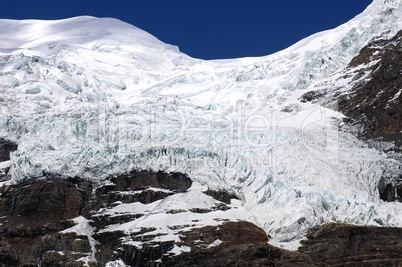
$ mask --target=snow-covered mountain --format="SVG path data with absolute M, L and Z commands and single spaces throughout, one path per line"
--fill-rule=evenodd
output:
M 338 111 L 336 101 L 300 101 L 306 93 L 320 91 L 351 90 L 355 76 L 341 77 L 363 67 L 348 65 L 370 41 L 388 40 L 402 30 L 402 0 L 375 0 L 364 12 L 338 28 L 315 34 L 282 51 L 265 57 L 207 61 L 192 58 L 180 52 L 178 48 L 164 43 L 140 29 L 115 19 L 106 18 L 80 17 L 56 21 L 22 20 L 0 20 L 0 135 L 18 144 L 18 148 L 3 165 L 11 167 L 9 183 L 16 183 L 50 174 L 85 178 L 100 185 L 110 177 L 127 173 L 133 170 L 146 170 L 187 173 L 193 182 L 193 191 L 173 197 L 161 206 L 123 206 L 101 211 L 107 213 L 147 209 L 166 211 L 164 204 L 182 209 L 213 207 L 217 203 L 199 194 L 197 190 L 208 188 L 236 195 L 240 200 L 230 212 L 222 215 L 222 219 L 250 221 L 263 228 L 272 238 L 270 242 L 294 249 L 310 227 L 330 222 L 340 222 L 381 226 L 402 226 L 401 204 L 384 202 L 379 198 L 378 185 L 380 180 L 391 181 L 402 173 L 402 163 L 361 141 L 352 133 L 341 127 L 345 115 Z M 136 231 L 142 225 L 149 225 L 163 232 L 177 222 L 166 219 L 161 222 L 150 216 L 123 227 Z M 211 224 L 211 217 L 201 216 L 196 227 Z M 114 225 L 103 231 L 122 230 L 121 225 Z M 392 101 L 400 101 L 401 88 Z M 369 67 L 377 61 L 369 61 L 365 66 Z

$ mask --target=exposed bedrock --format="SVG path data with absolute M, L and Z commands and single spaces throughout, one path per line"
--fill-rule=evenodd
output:
M 156 172 L 134 171 L 129 174 L 111 178 L 108 184 L 100 187 L 78 178 L 62 178 L 51 176 L 29 180 L 20 184 L 2 187 L 0 191 L 0 266 L 78 266 L 82 266 L 86 263 L 90 266 L 104 266 L 109 262 L 121 261 L 130 266 L 366 266 L 399 266 L 402 262 L 402 228 L 381 228 L 336 224 L 330 224 L 312 229 L 308 235 L 308 239 L 298 251 L 289 251 L 267 244 L 268 238 L 263 230 L 250 222 L 222 220 L 220 224 L 189 229 L 177 224 L 178 241 L 158 241 L 158 236 L 152 235 L 154 228 L 143 228 L 138 232 L 129 234 L 122 231 L 101 231 L 111 226 L 132 222 L 148 214 L 99 215 L 99 210 L 115 207 L 120 204 L 140 203 L 145 204 L 154 203 L 187 191 L 193 182 L 185 175 Z M 215 197 L 221 204 L 214 208 L 224 212 L 231 207 L 227 205 L 234 196 L 209 190 L 208 195 Z M 179 214 L 201 214 L 212 212 L 211 210 L 195 210 L 191 211 L 168 211 Z M 190 249 L 179 254 L 172 253 L 177 245 Z M 141 247 L 122 242 L 128 238 L 135 242 L 143 242 Z M 85 224 L 79 224 L 77 217 L 81 220 Z

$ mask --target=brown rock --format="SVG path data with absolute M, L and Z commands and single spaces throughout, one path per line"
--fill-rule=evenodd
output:
M 264 230 L 249 222 L 242 221 L 240 222 L 226 222 L 221 225 L 217 226 L 208 226 L 181 233 L 181 239 L 186 246 L 194 247 L 197 241 L 201 241 L 205 244 L 212 244 L 215 240 L 219 240 L 223 242 L 220 246 L 229 246 L 243 244 L 265 243 L 269 242 L 267 236 Z
M 167 264 L 167 266 L 229 266 L 308 266 L 315 266 L 313 261 L 307 256 L 300 253 L 283 250 L 268 244 L 260 243 L 254 244 L 242 244 L 230 246 L 221 246 L 205 250 L 201 250 L 194 252 L 181 254 L 178 261 L 171 264 Z
M 167 190 L 154 191 L 168 193 L 165 197 L 191 185 L 185 175 L 173 177 L 167 173 L 139 173 L 113 178 L 115 186 L 101 187 L 94 191 L 91 183 L 78 178 L 70 179 L 53 178 L 43 179 L 33 179 L 21 184 L 1 188 L 0 211 L 1 219 L 0 234 L 0 266 L 76 266 L 83 266 L 83 262 L 77 260 L 88 255 L 92 249 L 87 236 L 78 236 L 73 233 L 63 234 L 59 232 L 73 226 L 72 218 L 84 215 L 87 219 L 91 219 L 95 234 L 91 236 L 96 240 L 96 258 L 100 267 L 109 261 L 120 259 L 130 266 L 317 266 L 329 265 L 334 266 L 396 266 L 401 263 L 402 247 L 402 228 L 381 228 L 331 224 L 314 229 L 308 234 L 308 239 L 298 252 L 287 251 L 267 244 L 268 238 L 262 229 L 249 222 L 221 221 L 220 226 L 207 226 L 189 231 L 180 231 L 180 242 L 151 242 L 155 236 L 143 234 L 156 230 L 152 228 L 142 228 L 138 233 L 110 232 L 95 233 L 107 225 L 128 222 L 142 216 L 125 214 L 113 217 L 104 216 L 100 217 L 93 216 L 93 212 L 104 206 L 109 206 L 120 189 L 127 196 L 131 196 L 132 191 L 153 191 L 147 186 L 160 186 Z M 140 201 L 147 202 L 156 199 L 163 198 L 164 194 L 150 197 L 147 192 L 136 197 L 122 198 L 126 201 Z M 191 247 L 191 252 L 176 256 L 169 252 L 175 245 Z M 134 241 L 149 241 L 140 248 L 122 243 L 123 238 L 128 238 Z M 221 200 L 230 200 L 223 193 L 210 193 Z M 166 186 L 166 181 L 180 183 L 173 186 Z M 190 226 L 178 226 L 177 230 Z
M 48 223 L 68 220 L 79 216 L 80 212 L 84 205 L 84 193 L 73 184 L 65 179 L 57 178 L 53 179 L 32 179 L 20 184 L 7 188 L 3 188 L 2 195 L 0 202 L 0 212 L 15 224 L 22 222 L 39 223 L 46 222 Z
M 17 185 L 8 186 L 0 188 L 0 249 L 0 266 L 39 266 L 83 266 L 83 262 L 77 261 L 79 258 L 87 256 L 92 250 L 87 236 L 77 236 L 72 233 L 62 234 L 59 232 L 74 225 L 71 219 L 80 216 L 92 219 L 94 228 L 99 230 L 110 224 L 130 221 L 142 216 L 140 214 L 135 216 L 123 215 L 110 218 L 96 217 L 92 218 L 93 212 L 102 207 L 107 207 L 117 200 L 127 203 L 134 202 L 150 203 L 178 192 L 185 192 L 191 185 L 191 180 L 185 175 L 177 173 L 135 171 L 130 174 L 112 178 L 113 186 L 105 186 L 94 190 L 92 183 L 82 180 L 78 177 L 70 178 L 63 178 L 53 175 L 44 173 L 45 178 L 32 179 Z M 98 240 L 96 256 L 100 265 L 114 259 L 118 256 L 125 259 L 132 256 L 129 251 L 136 253 L 138 262 L 147 262 L 146 258 L 149 254 L 161 256 L 160 251 L 166 252 L 173 246 L 173 242 L 151 246 L 147 249 L 136 251 L 134 247 L 128 246 L 126 252 L 123 253 L 118 249 L 122 247 L 121 240 L 122 234 L 117 232 L 94 235 Z M 154 190 L 150 187 L 162 188 L 167 190 Z
M 349 224 L 339 224 L 331 223 L 312 229 L 307 236 L 308 240 L 304 242 L 303 246 L 298 251 L 311 257 L 318 266 L 398 266 L 402 265 L 402 228 L 374 227 L 347 225 Z
M 313 266 L 314 264 L 310 258 L 297 252 L 286 251 L 267 244 L 268 240 L 265 231 L 253 224 L 248 222 L 228 222 L 216 227 L 209 226 L 182 233 L 181 238 L 184 244 L 193 248 L 191 252 L 180 255 L 177 260 L 171 260 L 166 266 L 179 266 Z M 218 247 L 209 247 L 207 245 L 212 243 L 217 240 L 223 241 Z
M 234 195 L 230 194 L 226 192 L 220 191 L 215 191 L 210 189 L 204 192 L 204 193 L 210 196 L 219 201 L 223 202 L 227 204 L 229 204 L 231 203 L 231 199 L 239 199 Z
M 360 72 L 355 73 L 355 79 L 359 78 L 366 72 L 371 72 L 369 78 L 355 84 L 350 93 L 341 96 L 338 100 L 339 110 L 346 115 L 354 119 L 355 122 L 363 124 L 366 133 L 375 134 L 399 134 L 402 130 L 402 93 L 395 100 L 394 98 L 402 87 L 402 30 L 390 40 L 376 40 L 371 42 L 360 51 L 359 55 L 354 58 L 349 65 L 350 68 L 361 66 Z M 379 61 L 368 69 L 365 66 L 370 63 L 377 60 Z

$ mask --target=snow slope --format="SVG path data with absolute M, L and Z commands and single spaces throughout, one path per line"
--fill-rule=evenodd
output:
M 362 14 L 335 29 L 315 34 L 278 53 L 260 58 L 206 61 L 191 58 L 136 27 L 111 18 L 80 17 L 56 21 L 28 21 L 0 20 L 0 136 L 7 136 L 19 144 L 18 150 L 12 154 L 11 167 L 12 183 L 50 173 L 82 177 L 101 182 L 103 178 L 136 169 L 177 171 L 189 174 L 191 179 L 214 189 L 223 189 L 233 193 L 243 200 L 243 219 L 252 221 L 266 230 L 276 242 L 298 241 L 310 227 L 321 223 L 334 221 L 361 224 L 402 226 L 402 219 L 394 205 L 386 205 L 378 198 L 377 185 L 381 176 L 390 179 L 401 172 L 401 164 L 370 148 L 349 134 L 337 130 L 342 114 L 317 104 L 301 103 L 298 98 L 322 80 L 343 69 L 365 44 L 374 38 L 387 38 L 402 29 L 402 0 L 375 0 Z

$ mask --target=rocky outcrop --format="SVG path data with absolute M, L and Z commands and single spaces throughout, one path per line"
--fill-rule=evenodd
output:
M 337 224 L 333 223 L 314 228 L 308 233 L 307 239 L 298 251 L 309 256 L 319 266 L 402 266 L 402 228 L 387 228 L 377 227 L 357 226 L 345 224 Z
M 79 189 L 70 180 L 57 178 L 51 179 L 33 179 L 18 185 L 1 187 L 0 210 L 0 233 L 2 253 L 0 259 L 4 266 L 37 266 L 41 264 L 45 266 L 69 266 L 64 264 L 70 262 L 74 262 L 80 258 L 87 256 L 89 244 L 87 237 L 81 237 L 74 234 L 61 234 L 60 232 L 74 225 L 71 219 L 79 216 L 86 203 L 87 197 L 84 191 Z
M 146 204 L 162 199 L 177 192 L 184 192 L 190 188 L 192 184 L 192 180 L 185 175 L 180 173 L 151 172 L 133 171 L 128 174 L 110 178 L 109 181 L 110 181 L 109 185 L 103 186 L 96 191 L 96 199 L 106 206 L 117 201 L 120 201 L 124 203 L 139 202 Z M 139 191 L 135 194 L 122 194 L 118 192 L 123 192 L 134 191 Z M 149 188 L 157 188 L 166 189 L 163 191 L 149 190 Z
M 0 162 L 6 161 L 10 160 L 10 152 L 16 151 L 18 149 L 18 145 L 15 143 L 9 140 L 2 138 L 0 138 Z
M 85 204 L 86 198 L 85 191 L 77 190 L 75 184 L 65 179 L 32 179 L 27 182 L 14 186 L 4 188 L 1 196 L 0 205 L 0 209 L 7 218 L 8 222 L 16 224 L 28 221 L 32 224 L 33 223 L 41 224 L 46 223 L 50 223 L 68 220 L 79 216 Z
M 258 245 L 266 246 L 267 238 L 264 231 L 251 223 L 223 221 L 218 225 L 188 230 L 187 226 L 176 225 L 180 241 L 152 241 L 159 236 L 147 235 L 156 229 L 143 227 L 139 232 L 129 234 L 121 231 L 101 231 L 113 225 L 119 225 L 133 221 L 145 215 L 135 213 L 109 214 L 98 211 L 109 210 L 121 204 L 140 203 L 145 205 L 155 203 L 175 194 L 185 193 L 193 184 L 185 174 L 175 173 L 135 171 L 128 174 L 112 177 L 102 186 L 77 178 L 64 178 L 48 174 L 41 178 L 32 179 L 16 185 L 3 186 L 0 190 L 0 266 L 82 266 L 86 263 L 90 266 L 104 266 L 108 261 L 121 260 L 132 266 L 164 266 L 182 264 L 192 257 L 186 256 L 182 258 L 171 252 L 177 245 L 190 248 L 204 254 L 216 245 L 226 249 L 238 245 L 240 250 L 254 250 L 250 246 Z M 226 193 L 209 190 L 205 193 L 219 200 L 214 209 L 225 211 L 230 209 L 228 205 L 234 196 Z M 187 210 L 172 210 L 167 212 L 178 213 L 204 214 L 213 211 L 208 209 L 191 209 Z M 127 238 L 143 243 L 140 247 L 122 242 Z M 253 257 L 258 257 L 258 248 Z M 80 231 L 74 228 L 78 224 Z M 79 222 L 78 218 L 85 223 Z
M 232 221 L 225 219 L 213 219 L 217 223 L 200 227 L 192 227 L 178 223 L 169 228 L 177 234 L 174 240 L 164 240 L 164 234 L 155 232 L 155 228 L 145 225 L 136 231 L 116 230 L 107 230 L 112 227 L 133 223 L 144 216 L 151 216 L 155 209 L 148 214 L 136 213 L 132 209 L 138 206 L 158 203 L 163 206 L 164 200 L 177 194 L 185 194 L 193 182 L 185 175 L 177 173 L 134 171 L 129 174 L 111 178 L 105 185 L 100 187 L 79 178 L 61 178 L 50 175 L 42 178 L 32 179 L 18 185 L 4 186 L 0 189 L 0 266 L 104 266 L 109 262 L 121 261 L 130 266 L 343 266 L 398 266 L 402 261 L 402 228 L 381 228 L 334 224 L 326 225 L 312 229 L 308 235 L 308 239 L 298 251 L 288 251 L 269 245 L 267 235 L 262 229 L 251 223 L 243 221 Z M 196 214 L 209 214 L 215 209 L 221 212 L 231 209 L 230 200 L 235 197 L 226 193 L 209 190 L 206 192 L 218 199 L 215 206 L 202 210 L 166 210 L 167 214 L 182 214 L 188 218 L 196 218 Z M 112 213 L 104 212 L 126 205 L 131 205 L 130 212 Z M 187 223 L 197 223 L 195 219 L 190 221 L 186 219 Z
M 396 36 L 389 40 L 377 40 L 370 43 L 360 51 L 359 55 L 353 59 L 349 65 L 350 68 L 355 68 L 359 70 L 355 77 L 356 80 L 364 76 L 367 71 L 371 72 L 370 77 L 362 80 L 355 85 L 350 93 L 341 96 L 338 103 L 340 111 L 349 117 L 353 118 L 356 122 L 364 124 L 364 128 L 367 133 L 380 134 L 386 133 L 391 134 L 400 133 L 402 130 L 402 96 L 401 92 L 402 84 L 402 30 Z
M 231 204 L 230 203 L 232 199 L 237 199 L 236 195 L 230 194 L 226 192 L 220 191 L 208 190 L 204 192 L 204 193 L 212 197 L 217 200 L 218 200 L 227 204 Z
M 10 160 L 10 153 L 17 150 L 19 146 L 15 143 L 9 140 L 4 138 L 0 138 L 0 182 L 9 179 L 7 175 L 10 169 L 9 164 L 3 165 L 2 163 L 6 162 Z
M 265 243 L 255 243 L 251 244 L 242 244 L 227 246 L 220 246 L 215 248 L 204 250 L 200 250 L 183 254 L 178 261 L 171 266 L 217 266 L 262 266 L 315 266 L 314 262 L 306 255 L 296 252 L 289 251 L 278 248 Z
M 168 266 L 235 266 L 279 266 L 283 265 L 294 266 L 314 266 L 313 261 L 307 256 L 302 254 L 281 249 L 267 244 L 268 240 L 264 231 L 252 224 L 247 222 L 229 222 L 217 227 L 207 227 L 199 229 L 183 234 L 182 240 L 187 244 L 190 240 L 192 244 L 199 239 L 211 243 L 218 238 L 221 243 L 217 246 L 207 247 L 193 246 L 191 252 L 182 254 L 174 261 L 169 262 Z
M 392 202 L 396 201 L 401 202 L 402 202 L 402 173 L 394 183 L 385 183 L 383 178 L 380 182 L 379 187 L 380 197 L 383 201 Z

